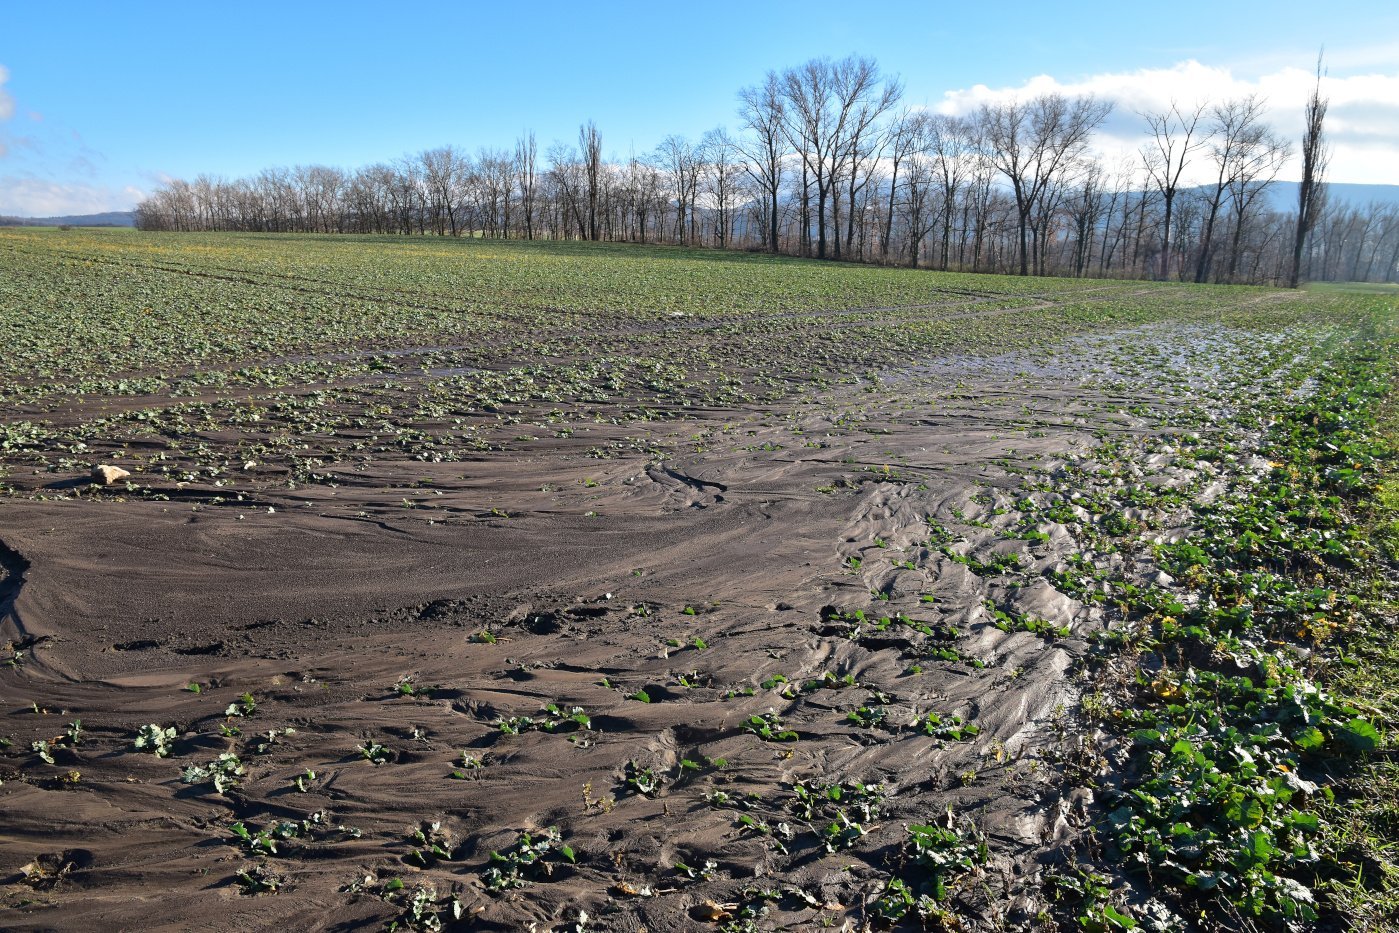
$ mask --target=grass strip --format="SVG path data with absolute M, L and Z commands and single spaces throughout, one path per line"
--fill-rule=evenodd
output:
M 1393 721 L 1399 654 L 1392 641 L 1394 544 L 1395 501 L 1392 402 L 1396 377 L 1392 325 L 1387 320 L 1316 374 L 1311 393 L 1278 411 L 1258 450 L 1268 465 L 1235 477 L 1225 495 L 1197 509 L 1187 538 L 1153 546 L 1156 562 L 1174 579 L 1166 585 L 1109 584 L 1109 600 L 1127 621 L 1105 639 L 1133 663 L 1128 684 L 1106 719 L 1125 747 L 1125 763 L 1102 789 L 1108 860 L 1147 877 L 1153 896 L 1139 895 L 1129 912 L 1091 873 L 1059 881 L 1073 890 L 1079 927 L 1091 930 L 1150 928 L 1297 928 L 1346 916 L 1354 923 L 1360 903 L 1377 918 L 1394 905 L 1399 777 L 1379 728 Z

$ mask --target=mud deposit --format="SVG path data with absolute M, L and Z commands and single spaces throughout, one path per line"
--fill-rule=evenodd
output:
M 1154 347 L 1153 372 L 1227 369 L 1233 339 L 1220 324 L 1105 322 L 1063 314 L 1064 297 L 952 296 L 942 303 L 851 312 L 850 341 L 945 316 L 951 334 L 997 322 L 974 346 L 889 345 L 817 380 L 802 336 L 831 333 L 831 314 L 732 323 L 650 320 L 612 329 L 611 353 L 648 340 L 681 357 L 698 345 L 758 389 L 746 396 L 699 373 L 689 390 L 658 392 L 641 418 L 636 394 L 522 392 L 470 410 L 420 407 L 490 368 L 467 344 L 379 349 L 372 372 L 354 355 L 283 354 L 266 365 L 324 364 L 325 410 L 403 419 L 386 408 L 411 394 L 420 406 L 406 422 L 452 451 L 384 444 L 380 421 L 276 429 L 278 408 L 320 390 L 297 369 L 255 417 L 243 417 L 263 389 L 224 387 L 170 398 L 109 384 L 91 394 L 32 385 L 6 418 L 68 433 L 8 458 L 10 494 L 0 505 L 0 632 L 10 664 L 0 670 L 0 924 L 8 929 L 356 929 L 437 919 L 483 929 L 604 929 L 713 929 L 751 919 L 761 928 L 860 928 L 901 857 L 910 825 L 936 823 L 985 848 L 986 862 L 953 880 L 947 902 L 969 925 L 1024 924 L 1046 905 L 1039 873 L 1064 858 L 1087 803 L 1057 769 L 1076 749 L 1073 670 L 1102 616 L 1050 585 L 1072 547 L 1061 525 L 1016 526 L 1028 472 L 1043 478 L 1102 441 L 1155 432 L 1152 406 L 1170 405 L 1145 362 L 1115 374 L 1105 360 L 1125 348 Z M 132 470 L 131 488 L 88 486 L 85 469 L 101 461 Z M 1037 334 L 1033 351 L 987 349 L 1061 316 L 1074 325 Z M 995 608 L 1051 626 L 1040 632 L 998 627 Z M 1075 297 L 1088 303 L 1137 294 L 1122 287 Z M 195 412 L 177 429 L 159 418 L 174 405 Z M 592 336 L 551 350 L 585 359 Z

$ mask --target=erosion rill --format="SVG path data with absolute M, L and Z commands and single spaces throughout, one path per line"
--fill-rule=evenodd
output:
M 1394 299 L 1385 295 L 946 275 L 709 252 L 594 245 L 0 230 L 0 515 L 0 703 L 0 925 L 7 929 L 218 928 L 759 929 L 1258 929 L 1382 924 L 1393 901 L 1393 765 Z

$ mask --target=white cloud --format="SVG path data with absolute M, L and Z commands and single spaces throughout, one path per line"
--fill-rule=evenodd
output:
M 9 79 L 9 71 L 2 65 L 0 65 L 0 120 L 6 120 L 13 116 L 15 107 L 15 103 L 13 97 L 6 92 L 3 86 Z
M 4 125 L 17 113 L 15 99 L 3 88 L 10 76 L 9 70 L 0 64 L 0 173 L 0 215 L 43 217 L 131 210 L 146 195 L 135 185 L 103 184 L 100 175 L 106 156 L 84 144 L 77 132 L 66 130 L 60 125 L 50 127 L 30 126 L 27 135 L 13 132 L 17 124 Z M 44 124 L 44 114 L 27 110 L 26 115 L 31 124 Z
M 1251 78 L 1236 76 L 1230 68 L 1210 66 L 1191 60 L 1165 68 L 1098 74 L 1067 82 L 1048 75 L 1035 76 L 1018 87 L 989 88 L 985 84 L 948 92 L 932 109 L 949 114 L 967 114 L 984 104 L 1027 98 L 1043 93 L 1092 94 L 1114 103 L 1115 109 L 1098 138 L 1099 147 L 1109 159 L 1134 158 L 1145 137 L 1143 123 L 1137 113 L 1165 110 L 1174 99 L 1186 107 L 1200 101 L 1217 102 L 1257 93 L 1267 101 L 1272 125 L 1287 138 L 1300 141 L 1303 106 L 1316 78 L 1312 70 L 1286 66 Z M 1327 140 L 1332 153 L 1328 181 L 1399 185 L 1399 70 L 1393 70 L 1392 59 L 1388 69 L 1341 76 L 1327 75 L 1322 78 L 1322 92 L 1330 101 L 1326 124 Z M 1301 172 L 1295 163 L 1284 170 L 1282 177 L 1295 179 Z M 1374 56 L 1361 56 L 1360 60 L 1372 65 Z
M 0 175 L 0 215 L 44 217 L 131 210 L 145 196 L 145 192 L 131 185 L 118 189 L 97 185 L 65 183 L 32 176 Z

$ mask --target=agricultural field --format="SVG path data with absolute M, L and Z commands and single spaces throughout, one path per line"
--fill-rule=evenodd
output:
M 231 929 L 768 930 L 773 929 L 1130 930 L 1384 928 L 1395 907 L 1393 728 L 1398 666 L 1390 637 L 1398 521 L 1393 404 L 1399 294 L 939 274 L 711 251 L 518 241 L 0 229 L 0 755 L 0 928 L 15 929 Z

